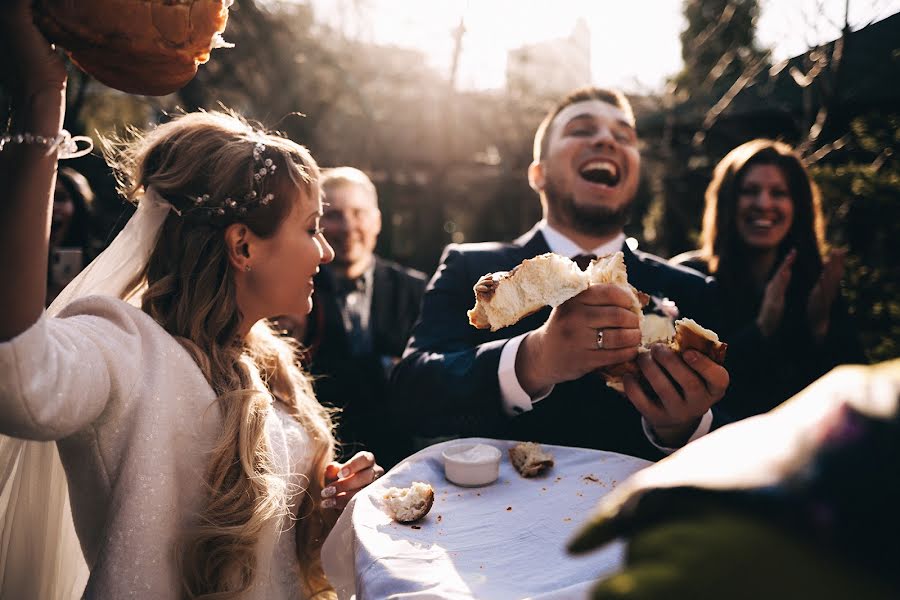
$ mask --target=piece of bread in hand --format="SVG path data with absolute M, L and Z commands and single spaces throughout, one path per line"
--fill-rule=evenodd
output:
M 606 256 L 595 258 L 586 271 L 591 284 L 608 284 L 617 285 L 632 296 L 632 304 L 630 309 L 637 314 L 642 322 L 643 318 L 642 308 L 649 303 L 649 296 L 633 287 L 628 281 L 623 252 L 619 251 Z
M 476 301 L 474 307 L 468 311 L 469 322 L 477 328 L 495 331 L 513 324 L 546 306 L 555 307 L 585 290 L 592 284 L 604 283 L 619 285 L 635 298 L 631 309 L 640 316 L 642 307 L 647 304 L 649 297 L 628 284 L 622 251 L 610 255 L 593 260 L 590 266 L 583 272 L 571 259 L 550 252 L 524 261 L 509 272 L 489 273 L 480 278 L 474 287 Z
M 509 448 L 508 453 L 513 467 L 518 471 L 520 475 L 527 478 L 534 477 L 553 467 L 554 463 L 554 459 L 552 455 L 544 451 L 539 444 L 532 442 L 521 442 Z
M 411 486 L 406 488 L 400 488 L 392 487 L 387 489 L 383 497 L 384 504 L 390 517 L 396 521 L 402 523 L 410 523 L 420 520 L 429 512 L 434 502 L 434 490 L 430 484 L 421 482 L 413 482 Z
M 683 318 L 675 322 L 675 335 L 670 347 L 677 352 L 682 353 L 688 350 L 695 350 L 707 356 L 719 364 L 723 364 L 728 344 L 720 341 L 718 336 L 714 331 L 704 328 L 690 318 Z
M 229 8 L 233 0 L 36 0 L 34 10 L 35 22 L 49 41 L 65 48 L 74 63 L 102 83 L 128 93 L 160 96 L 171 93 L 181 88 L 195 76 L 199 64 L 206 63 L 213 48 L 231 47 L 220 38 L 226 26 Z
M 727 349 L 727 344 L 719 340 L 718 336 L 714 331 L 704 328 L 691 319 L 683 318 L 674 322 L 674 332 L 670 338 L 664 338 L 654 339 L 654 335 L 660 335 L 666 330 L 660 322 L 659 329 L 650 336 L 645 336 L 642 328 L 642 345 L 638 352 L 648 352 L 651 343 L 666 343 L 674 352 L 683 353 L 688 350 L 695 350 L 709 357 L 718 364 L 723 364 Z M 648 392 L 652 391 L 644 378 L 635 360 L 601 369 L 600 373 L 604 378 L 608 386 L 624 394 L 624 385 L 622 378 L 625 374 L 629 373 L 635 376 Z M 648 318 L 652 316 L 667 319 L 656 315 L 647 315 Z
M 494 331 L 512 324 L 545 306 L 557 306 L 579 293 L 592 284 L 616 284 L 632 296 L 631 310 L 638 315 L 642 338 L 639 352 L 648 352 L 652 343 L 664 343 L 677 352 L 694 349 L 711 358 L 719 364 L 723 364 L 727 345 L 719 340 L 716 333 L 701 326 L 691 319 L 682 319 L 673 323 L 672 319 L 659 315 L 643 315 L 642 310 L 649 301 L 649 296 L 629 284 L 623 252 L 616 252 L 594 260 L 584 272 L 570 259 L 549 253 L 525 261 L 511 271 L 484 275 L 475 286 L 476 305 L 468 312 L 470 323 L 478 328 L 489 328 Z M 642 379 L 636 360 L 601 368 L 599 372 L 610 387 L 624 394 L 623 375 L 630 374 Z
M 474 286 L 476 305 L 468 312 L 469 322 L 477 328 L 495 331 L 510 325 L 548 305 L 554 307 L 583 291 L 590 285 L 590 279 L 571 259 L 552 253 L 546 253 L 524 261 L 509 272 L 498 272 L 485 275 Z

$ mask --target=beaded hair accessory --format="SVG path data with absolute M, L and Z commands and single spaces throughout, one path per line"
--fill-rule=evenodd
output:
M 212 198 L 209 194 L 204 194 L 190 198 L 194 205 L 184 210 L 173 209 L 180 215 L 187 214 L 211 218 L 220 219 L 244 216 L 250 211 L 260 206 L 266 206 L 275 198 L 273 193 L 262 193 L 262 182 L 266 176 L 275 172 L 277 168 L 272 159 L 264 156 L 266 145 L 258 141 L 253 148 L 253 182 L 251 191 L 238 199 L 228 197 L 221 199 Z

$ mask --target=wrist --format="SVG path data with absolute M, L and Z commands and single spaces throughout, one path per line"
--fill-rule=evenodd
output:
M 11 132 L 26 132 L 47 137 L 52 137 L 58 135 L 63 126 L 65 110 L 65 84 L 60 90 L 49 87 L 22 94 L 13 99 L 12 106 Z
M 516 376 L 522 389 L 532 398 L 543 393 L 555 383 L 549 380 L 542 367 L 545 363 L 540 356 L 541 344 L 537 332 L 531 332 L 523 338 L 516 357 L 515 368 Z
M 659 425 L 650 424 L 653 431 L 661 445 L 668 448 L 679 448 L 685 445 L 700 425 L 702 417 L 693 420 L 685 424 Z

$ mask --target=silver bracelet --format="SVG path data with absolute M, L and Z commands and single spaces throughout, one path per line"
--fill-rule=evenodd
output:
M 57 149 L 57 158 L 61 160 L 81 157 L 91 152 L 93 148 L 93 140 L 87 136 L 73 136 L 63 128 L 56 137 L 48 137 L 29 133 L 7 134 L 0 137 L 0 151 L 4 150 L 5 146 L 9 144 L 32 144 L 47 147 L 47 156 Z M 79 149 L 78 142 L 84 142 L 86 147 Z

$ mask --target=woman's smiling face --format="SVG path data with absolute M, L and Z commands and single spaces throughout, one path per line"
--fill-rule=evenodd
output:
M 736 214 L 736 226 L 738 234 L 747 246 L 760 250 L 774 250 L 786 237 L 793 223 L 794 205 L 785 174 L 777 165 L 760 164 L 749 167 L 740 184 L 738 191 L 738 204 Z

